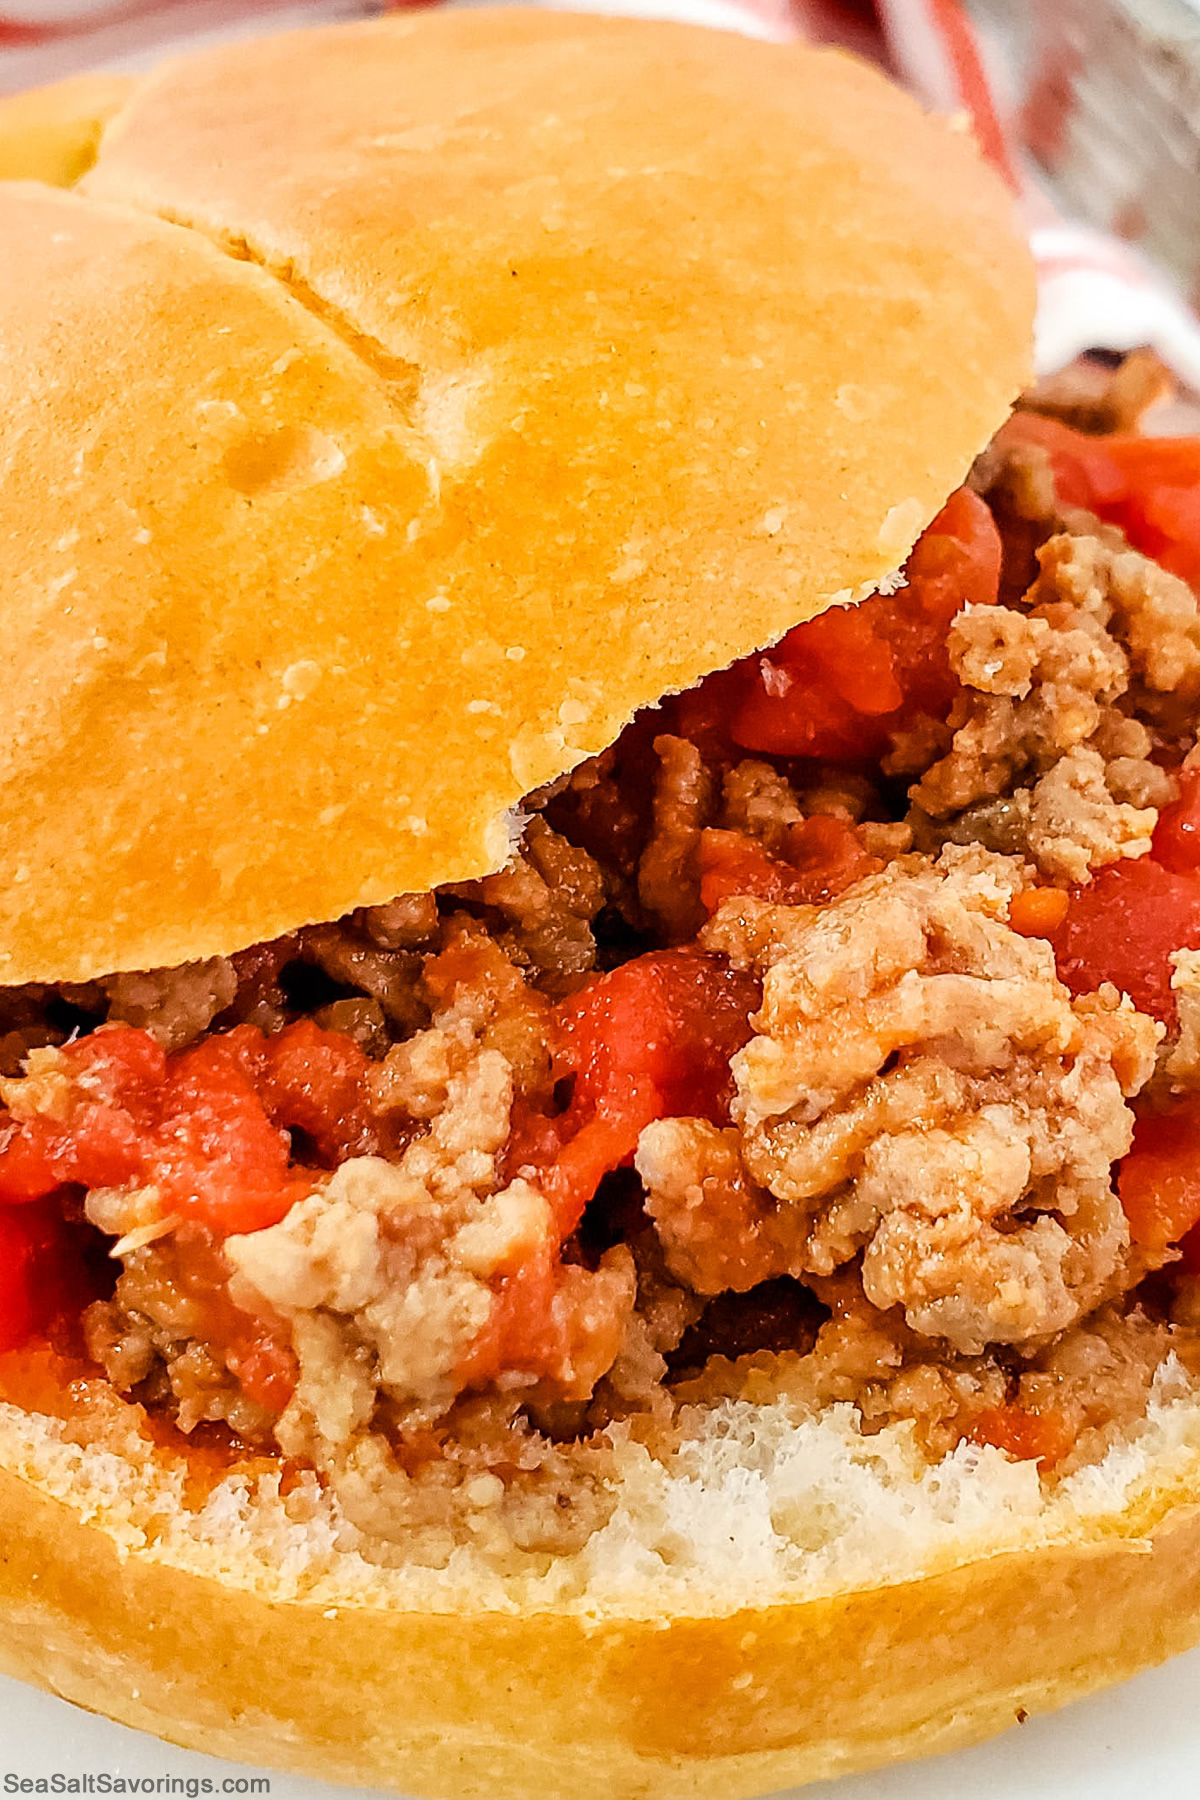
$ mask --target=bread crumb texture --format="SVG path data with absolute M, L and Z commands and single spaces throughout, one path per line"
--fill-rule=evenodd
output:
M 863 1436 L 854 1407 L 836 1404 L 812 1415 L 789 1404 L 726 1400 L 695 1413 L 695 1433 L 658 1458 L 613 1426 L 615 1507 L 606 1525 L 575 1555 L 497 1557 L 478 1551 L 468 1529 L 442 1568 L 377 1558 L 375 1547 L 348 1525 L 332 1492 L 308 1472 L 281 1484 L 280 1472 L 230 1472 L 196 1505 L 189 1465 L 137 1438 L 114 1399 L 107 1432 L 81 1434 L 67 1422 L 0 1404 L 0 1464 L 100 1528 L 126 1554 L 290 1601 L 432 1613 L 549 1611 L 640 1619 L 717 1616 L 909 1583 L 981 1558 L 1126 1534 L 1158 1492 L 1194 1486 L 1200 1466 L 1200 1394 L 1172 1360 L 1158 1373 L 1145 1417 L 1102 1459 L 1044 1490 L 1034 1462 L 1016 1462 L 993 1446 L 964 1443 L 932 1465 L 905 1422 Z

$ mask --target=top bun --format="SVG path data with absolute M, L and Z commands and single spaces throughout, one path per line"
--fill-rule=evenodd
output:
M 126 100 L 133 84 L 128 76 L 98 71 L 70 76 L 54 84 L 0 98 L 0 180 L 33 179 L 63 186 L 73 185 L 94 161 L 103 126 Z
M 870 587 L 895 567 L 994 430 L 1026 377 L 1033 282 L 1006 193 L 963 136 L 851 58 L 659 23 L 501 9 L 404 18 L 241 43 L 167 66 L 133 91 L 74 193 L 15 183 L 0 192 L 8 274 L 0 285 L 0 569 L 6 612 L 0 823 L 0 983 L 71 979 L 217 954 L 396 894 L 476 876 L 505 860 L 515 802 L 614 739 L 632 712 Z

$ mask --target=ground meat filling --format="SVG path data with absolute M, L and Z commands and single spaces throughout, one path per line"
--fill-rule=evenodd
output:
M 1159 810 L 1175 798 L 1175 783 L 1154 756 L 1178 748 L 1167 731 L 1152 724 L 1157 696 L 1185 696 L 1190 718 L 1199 670 L 1194 596 L 1183 583 L 1133 551 L 1112 551 L 1097 540 L 1058 534 L 1038 552 L 1039 573 L 1019 607 L 967 607 L 952 621 L 949 631 L 950 662 L 963 688 L 950 713 L 951 748 L 923 771 L 911 790 L 911 820 L 918 843 L 974 842 L 1028 857 L 1051 882 L 1080 883 L 1109 862 L 1147 854 Z M 907 773 L 917 773 L 918 755 L 904 757 Z
M 81 1324 L 83 1351 L 153 1416 L 313 1463 L 337 1489 L 350 1528 L 381 1557 L 395 1540 L 447 1557 L 461 1533 L 538 1552 L 580 1544 L 608 1515 L 605 1446 L 615 1428 L 664 1444 L 716 1396 L 791 1393 L 801 1405 L 853 1402 L 868 1431 L 909 1419 L 931 1457 L 967 1438 L 1038 1460 L 1048 1478 L 1097 1456 L 1144 1410 L 1155 1371 L 1171 1356 L 1200 1372 L 1200 624 L 1186 539 L 1149 477 L 1132 416 L 1161 383 L 1145 358 L 1103 383 L 1094 370 L 1043 392 L 999 436 L 888 589 L 636 719 L 613 748 L 528 800 L 521 844 L 503 871 L 184 967 L 0 994 L 0 1350 Z
M 821 909 L 729 901 L 706 929 L 703 941 L 763 974 L 764 998 L 756 1035 L 734 1059 L 733 1127 L 722 1132 L 700 1120 L 671 1119 L 642 1132 L 637 1163 L 671 1271 L 701 1294 L 750 1287 L 779 1275 L 827 1275 L 859 1256 L 863 1293 L 880 1312 L 899 1307 L 910 1329 L 972 1356 L 997 1343 L 1033 1347 L 1069 1326 L 1123 1284 L 1129 1230 L 1109 1174 L 1132 1140 L 1133 1118 L 1124 1098 L 1140 1091 L 1153 1071 L 1157 1028 L 1111 992 L 1074 1001 L 1056 977 L 1050 945 L 1015 933 L 1005 921 L 1021 868 L 983 852 L 950 850 L 934 865 L 905 857 Z

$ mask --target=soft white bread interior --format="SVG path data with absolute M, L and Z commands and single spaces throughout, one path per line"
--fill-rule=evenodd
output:
M 417 1794 L 587 1800 L 740 1796 L 969 1743 L 1171 1655 L 1200 1638 L 1200 1399 L 1167 1370 L 1146 1419 L 1129 1442 L 1043 1496 L 1034 1465 L 969 1445 L 931 1468 L 900 1427 L 864 1439 L 849 1407 L 806 1421 L 783 1404 L 717 1406 L 694 1439 L 665 1463 L 630 1442 L 619 1458 L 620 1501 L 610 1522 L 578 1555 L 507 1573 L 464 1541 L 443 1569 L 379 1564 L 355 1544 L 333 1501 L 308 1477 L 287 1485 L 261 1462 L 214 1482 L 137 1434 L 135 1411 L 111 1399 L 64 1420 L 0 1406 L 0 1667 L 131 1725 L 219 1754 Z
M 851 58 L 663 24 L 501 9 L 380 22 L 225 47 L 166 68 L 139 85 L 106 130 L 95 165 L 72 194 L 17 183 L 0 187 L 7 274 L 0 283 L 0 572 L 6 604 L 5 703 L 0 750 L 0 984 L 77 978 L 225 953 L 300 925 L 499 866 L 521 796 L 611 742 L 631 713 L 891 572 L 1001 420 L 1028 371 L 1033 279 L 1007 194 L 963 136 Z

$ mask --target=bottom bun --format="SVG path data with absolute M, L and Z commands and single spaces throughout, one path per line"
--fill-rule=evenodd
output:
M 179 1745 L 325 1778 L 442 1796 L 743 1796 L 968 1744 L 1166 1658 L 1200 1638 L 1200 1397 L 1163 1379 L 1137 1437 L 1043 1495 L 1033 1466 L 964 1445 L 936 1469 L 922 1464 L 901 1428 L 861 1438 L 849 1408 L 798 1421 L 780 1404 L 715 1406 L 702 1432 L 668 1464 L 630 1446 L 617 1511 L 584 1552 L 505 1575 L 463 1545 L 441 1570 L 377 1565 L 308 1477 L 261 1461 L 223 1472 L 154 1445 L 140 1432 L 138 1410 L 78 1383 L 65 1418 L 0 1405 L 0 1666 L 8 1673 Z

